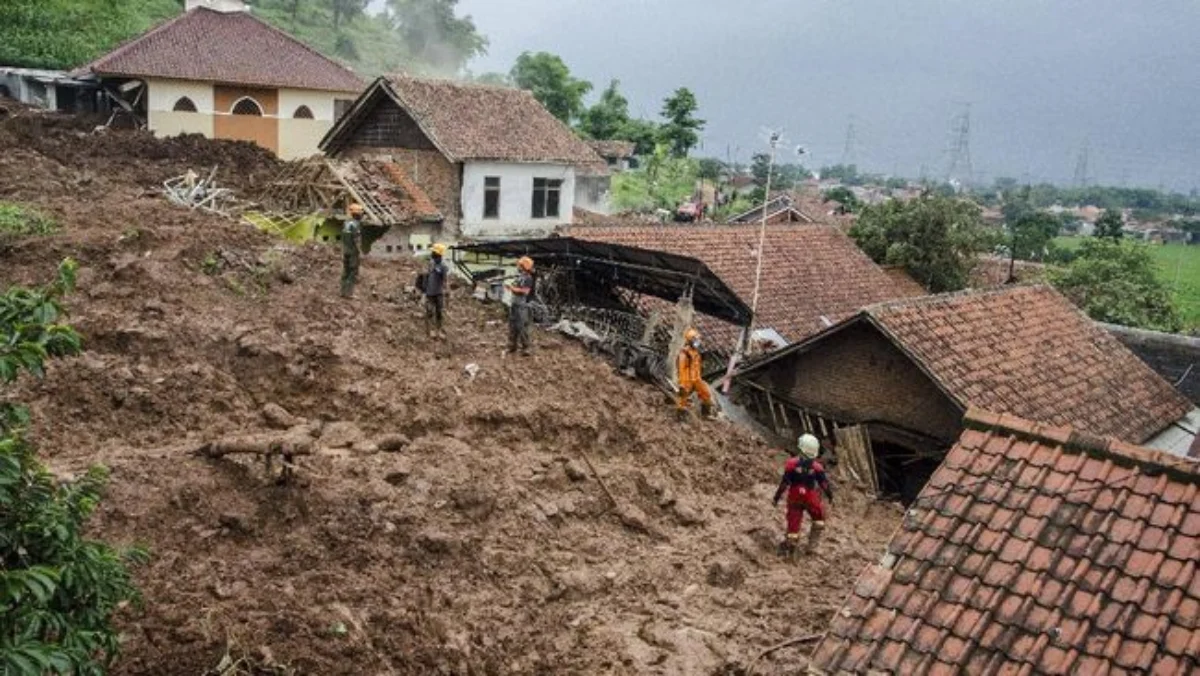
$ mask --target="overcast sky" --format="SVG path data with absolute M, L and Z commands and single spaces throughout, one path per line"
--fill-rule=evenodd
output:
M 663 97 L 680 85 L 694 89 L 707 122 L 702 153 L 745 160 L 764 144 L 762 129 L 781 126 L 791 146 L 806 145 L 813 165 L 841 161 L 851 118 L 855 127 L 853 157 L 868 171 L 939 177 L 947 171 L 952 119 L 970 102 L 970 156 L 977 179 L 989 181 L 998 176 L 1071 182 L 1083 146 L 1088 145 L 1088 177 L 1094 182 L 1169 187 L 1186 191 L 1200 185 L 1200 0 L 460 0 L 460 13 L 472 15 L 490 42 L 489 54 L 471 64 L 472 71 L 507 70 L 520 52 L 545 50 L 561 55 L 576 75 L 592 81 L 598 91 L 611 78 L 619 79 L 635 114 L 657 116 Z

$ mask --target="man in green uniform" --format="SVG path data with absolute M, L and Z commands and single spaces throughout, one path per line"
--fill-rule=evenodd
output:
M 341 280 L 341 297 L 346 298 L 352 298 L 355 286 L 357 282 L 361 255 L 361 221 L 364 211 L 362 205 L 355 203 L 350 205 L 348 210 L 350 217 L 344 224 L 341 236 L 343 260 L 343 272 Z

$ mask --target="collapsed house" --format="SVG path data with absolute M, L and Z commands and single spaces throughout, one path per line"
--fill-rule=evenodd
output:
M 881 492 L 912 500 L 962 431 L 962 413 L 973 405 L 1050 424 L 1071 426 L 1185 455 L 1197 430 L 1193 405 L 1111 335 L 1082 314 L 1069 300 L 1047 286 L 1032 286 L 925 296 L 871 305 L 822 332 L 768 356 L 735 374 L 733 396 L 765 425 L 782 433 L 812 431 L 836 444 L 835 428 L 855 427 L 864 429 L 874 476 L 861 477 Z
M 882 269 L 869 259 L 845 234 L 832 226 L 768 226 L 765 231 L 764 252 L 754 333 L 749 340 L 752 351 L 777 349 L 815 334 L 857 312 L 861 307 L 902 296 Z M 702 261 L 747 304 L 753 303 L 760 229 L 757 225 L 670 226 L 634 224 L 574 227 L 564 232 L 575 238 L 685 256 Z M 697 323 L 710 347 L 725 356 L 736 352 L 744 327 L 702 316 Z
M 252 141 L 287 160 L 317 154 L 318 142 L 365 84 L 348 68 L 324 56 L 293 37 L 253 16 L 240 0 L 187 0 L 184 13 L 159 25 L 70 74 L 95 82 L 113 109 L 160 136 L 194 133 L 210 138 Z
M 603 171 L 605 161 L 525 90 L 399 76 L 377 79 L 320 142 L 320 149 L 338 160 L 375 160 L 398 166 L 430 199 L 443 218 L 440 235 L 447 240 L 462 238 L 478 240 L 544 236 L 572 220 L 577 190 L 577 166 L 586 166 L 591 171 Z M 395 223 L 383 241 L 397 247 L 406 246 L 410 231 L 405 223 Z
M 967 416 L 965 429 L 943 463 L 909 509 L 882 559 L 865 570 L 814 652 L 809 671 L 819 674 L 1187 674 L 1200 672 L 1200 495 L 1200 463 L 1063 427 L 1044 427 L 1018 418 L 972 410 Z

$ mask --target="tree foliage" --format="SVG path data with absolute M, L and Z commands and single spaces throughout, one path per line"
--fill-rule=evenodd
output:
M 1071 263 L 1060 270 L 1052 270 L 1049 277 L 1052 284 L 1095 320 L 1135 327 L 1171 332 L 1182 330 L 1182 320 L 1168 288 L 1156 275 L 1153 257 L 1146 244 L 1103 238 L 1085 238 Z
M 1034 208 L 1030 201 L 1030 187 L 1014 188 L 1005 193 L 1005 199 L 1002 210 L 1007 231 L 1010 256 L 1014 259 L 1042 261 L 1046 259 L 1050 252 L 1053 239 L 1058 236 L 1062 226 L 1062 219 L 1046 211 Z
M 1094 236 L 1098 238 L 1105 238 L 1114 240 L 1118 240 L 1122 239 L 1124 235 L 1123 230 L 1124 223 L 1122 214 L 1116 209 L 1106 209 L 1097 220 L 1095 225 Z
M 854 213 L 860 210 L 861 206 L 861 202 L 852 190 L 845 186 L 837 186 L 825 192 L 823 198 L 823 202 L 836 202 L 841 205 L 845 212 L 850 213 Z
M 580 117 L 579 130 L 586 137 L 598 140 L 618 139 L 625 130 L 630 121 L 628 100 L 619 91 L 619 81 L 614 79 L 604 90 L 595 104 L 583 111 Z
M 181 0 L 2 0 L 0 4 L 0 64 L 24 67 L 64 69 L 83 65 L 130 37 L 179 12 L 182 5 Z
M 680 87 L 664 101 L 661 115 L 666 121 L 661 127 L 659 133 L 660 137 L 674 157 L 679 158 L 686 157 L 690 151 L 699 144 L 699 131 L 703 130 L 706 121 L 695 117 L 699 107 L 695 94 L 685 87 Z
M 568 67 L 559 56 L 545 52 L 530 53 L 525 51 L 517 59 L 510 73 L 510 77 L 516 86 L 529 91 L 555 116 L 567 124 L 571 124 L 584 110 L 583 98 L 593 88 L 590 82 L 573 77 Z
M 38 462 L 33 448 L 23 437 L 29 418 L 27 410 L 12 403 L 0 404 L 0 562 L 0 673 L 24 676 L 41 676 L 45 674 L 102 674 L 120 648 L 117 634 L 110 623 L 110 616 L 119 605 L 138 598 L 125 565 L 145 558 L 142 551 L 119 552 L 103 543 L 82 538 L 83 525 L 99 503 L 107 472 L 97 467 L 78 480 L 61 484 Z M 74 354 L 80 350 L 80 337 L 62 321 L 61 297 L 74 286 L 75 263 L 69 260 L 60 267 L 57 281 L 41 289 L 12 288 L 0 296 L 0 385 L 11 384 L 22 372 L 41 377 L 48 359 Z
M 693 195 L 699 173 L 699 163 L 694 159 L 672 157 L 663 144 L 647 156 L 644 166 L 636 170 L 619 173 L 612 177 L 612 203 L 617 210 L 648 212 L 657 209 L 675 210 L 679 204 Z
M 909 201 L 891 200 L 878 205 L 864 206 L 850 233 L 860 247 L 877 263 L 903 266 L 914 279 L 933 292 L 961 290 L 968 284 L 970 273 L 980 253 L 991 248 L 995 238 L 983 227 L 980 208 L 970 201 L 930 194 Z
M 472 57 L 485 53 L 488 42 L 478 31 L 471 16 L 459 17 L 456 12 L 458 0 L 388 0 L 386 17 L 411 60 L 421 64 L 424 71 L 445 74 L 455 74 L 461 72 Z

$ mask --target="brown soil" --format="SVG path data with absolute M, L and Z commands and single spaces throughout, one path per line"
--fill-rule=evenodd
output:
M 192 139 L 160 141 L 139 133 L 92 134 L 66 118 L 19 113 L 0 118 L 0 199 L 24 201 L 56 216 L 65 228 L 55 236 L 19 240 L 0 252 L 0 283 L 31 283 L 49 276 L 60 258 L 74 255 L 81 263 L 80 289 L 70 300 L 73 321 L 86 338 L 86 354 L 54 364 L 44 382 L 26 381 L 8 395 L 32 403 L 40 452 L 58 473 L 71 474 L 99 461 L 112 470 L 109 494 L 94 520 L 94 536 L 149 546 L 154 558 L 137 572 L 145 605 L 121 614 L 124 647 L 117 674 L 202 674 L 228 651 L 256 673 L 348 674 L 655 673 L 740 673 L 761 649 L 785 639 L 823 630 L 862 567 L 878 555 L 897 521 L 897 511 L 843 486 L 822 553 L 788 565 L 773 553 L 783 515 L 770 504 L 781 455 L 729 422 L 679 424 L 660 391 L 615 375 L 609 366 L 569 340 L 538 332 L 536 356 L 505 358 L 503 313 L 459 293 L 451 302 L 448 342 L 425 339 L 419 305 L 400 291 L 414 277 L 415 265 L 367 261 L 356 301 L 336 297 L 339 258 L 333 248 L 283 246 L 238 223 L 173 207 L 148 190 L 168 176 L 221 163 L 226 185 L 253 186 L 275 163 L 252 147 Z M 270 403 L 326 425 L 319 455 L 300 459 L 296 484 L 276 486 L 260 462 L 192 458 L 185 450 L 216 437 L 269 431 L 262 409 Z M 758 673 L 796 673 L 805 649 L 791 647 L 758 664 Z M 331 449 L 364 436 L 405 435 L 399 452 L 382 452 L 366 441 Z M 620 505 L 613 507 L 583 459 L 585 451 Z

